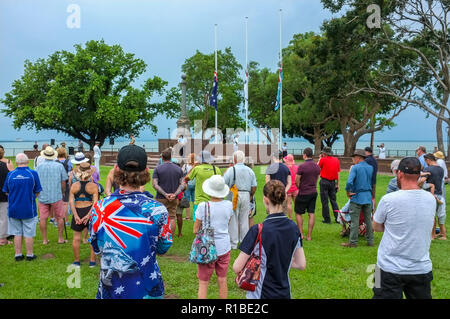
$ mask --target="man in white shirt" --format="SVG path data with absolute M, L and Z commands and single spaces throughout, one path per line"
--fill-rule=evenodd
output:
M 382 197 L 373 218 L 373 229 L 377 232 L 384 232 L 378 251 L 373 299 L 401 299 L 404 293 L 407 299 L 431 299 L 432 264 L 429 253 L 433 225 L 436 208 L 436 200 L 432 194 L 421 189 L 417 184 L 421 168 L 421 164 L 417 158 L 413 157 L 403 158 L 398 167 L 397 180 L 400 190 L 388 194 Z
M 101 156 L 100 143 L 101 142 L 97 141 L 96 140 L 95 145 L 93 148 L 94 154 L 94 164 L 97 169 L 98 169 L 100 175 L 100 160 Z
M 386 149 L 384 144 L 383 142 L 380 146 L 379 144 L 379 157 L 377 158 L 381 159 L 385 159 L 386 157 Z
M 224 175 L 224 179 L 227 186 L 231 188 L 235 184 L 238 191 L 238 199 L 235 211 L 231 218 L 229 226 L 229 232 L 232 249 L 237 249 L 239 241 L 241 243 L 249 229 L 249 223 L 250 203 L 252 200 L 256 191 L 257 185 L 256 176 L 252 169 L 244 164 L 245 158 L 245 154 L 241 151 L 237 151 L 233 155 L 234 166 L 229 168 Z

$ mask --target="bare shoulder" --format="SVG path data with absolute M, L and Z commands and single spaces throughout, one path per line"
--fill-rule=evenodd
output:
M 81 185 L 79 181 L 76 182 L 71 185 L 70 191 L 73 193 L 76 193 L 80 191 Z
M 89 182 L 86 186 L 86 191 L 91 194 L 94 194 L 98 192 L 98 185 L 92 182 Z

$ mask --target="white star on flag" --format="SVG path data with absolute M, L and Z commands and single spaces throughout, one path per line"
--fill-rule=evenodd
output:
M 153 280 L 155 280 L 157 278 L 157 274 L 155 270 L 154 272 L 152 272 L 149 278 Z
M 121 285 L 120 287 L 116 288 L 115 292 L 114 290 L 115 294 L 120 294 L 124 291 L 124 287 L 122 286 Z
M 147 256 L 142 260 L 141 265 L 141 266 L 145 266 L 149 261 L 150 260 L 150 256 Z
M 137 286 L 141 284 L 140 280 L 139 282 L 138 280 L 136 283 Z

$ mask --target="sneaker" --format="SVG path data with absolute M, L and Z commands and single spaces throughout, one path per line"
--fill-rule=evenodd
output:
M 15 256 L 15 261 L 20 261 L 24 260 L 24 256 L 22 255 L 18 255 L 20 256 Z
M 89 268 L 94 268 L 96 266 L 96 262 L 94 262 L 90 261 L 89 266 Z
M 79 262 L 73 262 L 73 266 L 74 265 L 78 267 L 82 266 L 81 265 L 81 263 Z
M 33 254 L 32 256 L 28 256 L 27 254 L 26 259 L 28 261 L 30 261 L 34 260 L 38 257 L 37 256 Z
M 331 224 L 331 222 L 329 221 L 322 220 L 322 223 L 327 224 Z

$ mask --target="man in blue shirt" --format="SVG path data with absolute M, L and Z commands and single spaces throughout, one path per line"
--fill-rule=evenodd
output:
M 28 157 L 22 153 L 16 155 L 16 163 L 18 167 L 13 171 L 9 172 L 4 183 L 2 191 L 8 194 L 8 233 L 14 235 L 15 255 L 15 260 L 20 261 L 24 259 L 22 252 L 22 239 L 25 238 L 25 243 L 27 255 L 27 261 L 34 260 L 36 257 L 33 252 L 33 239 L 36 233 L 37 216 L 36 199 L 42 189 L 37 171 L 31 170 L 28 166 Z
M 349 211 L 351 218 L 351 223 L 349 241 L 348 243 L 342 243 L 341 245 L 345 247 L 357 247 L 358 242 L 359 226 L 360 214 L 363 213 L 366 226 L 366 239 L 369 246 L 374 246 L 374 239 L 371 216 L 372 210 L 372 181 L 373 167 L 366 162 L 365 159 L 366 155 L 364 150 L 355 150 L 352 156 L 353 163 L 355 164 L 350 171 L 346 186 L 347 195 L 350 199 Z
M 424 146 L 420 146 L 416 149 L 416 153 L 419 160 L 421 164 L 422 168 L 422 170 L 428 167 L 428 166 L 425 160 L 424 155 L 427 154 L 426 149 Z

